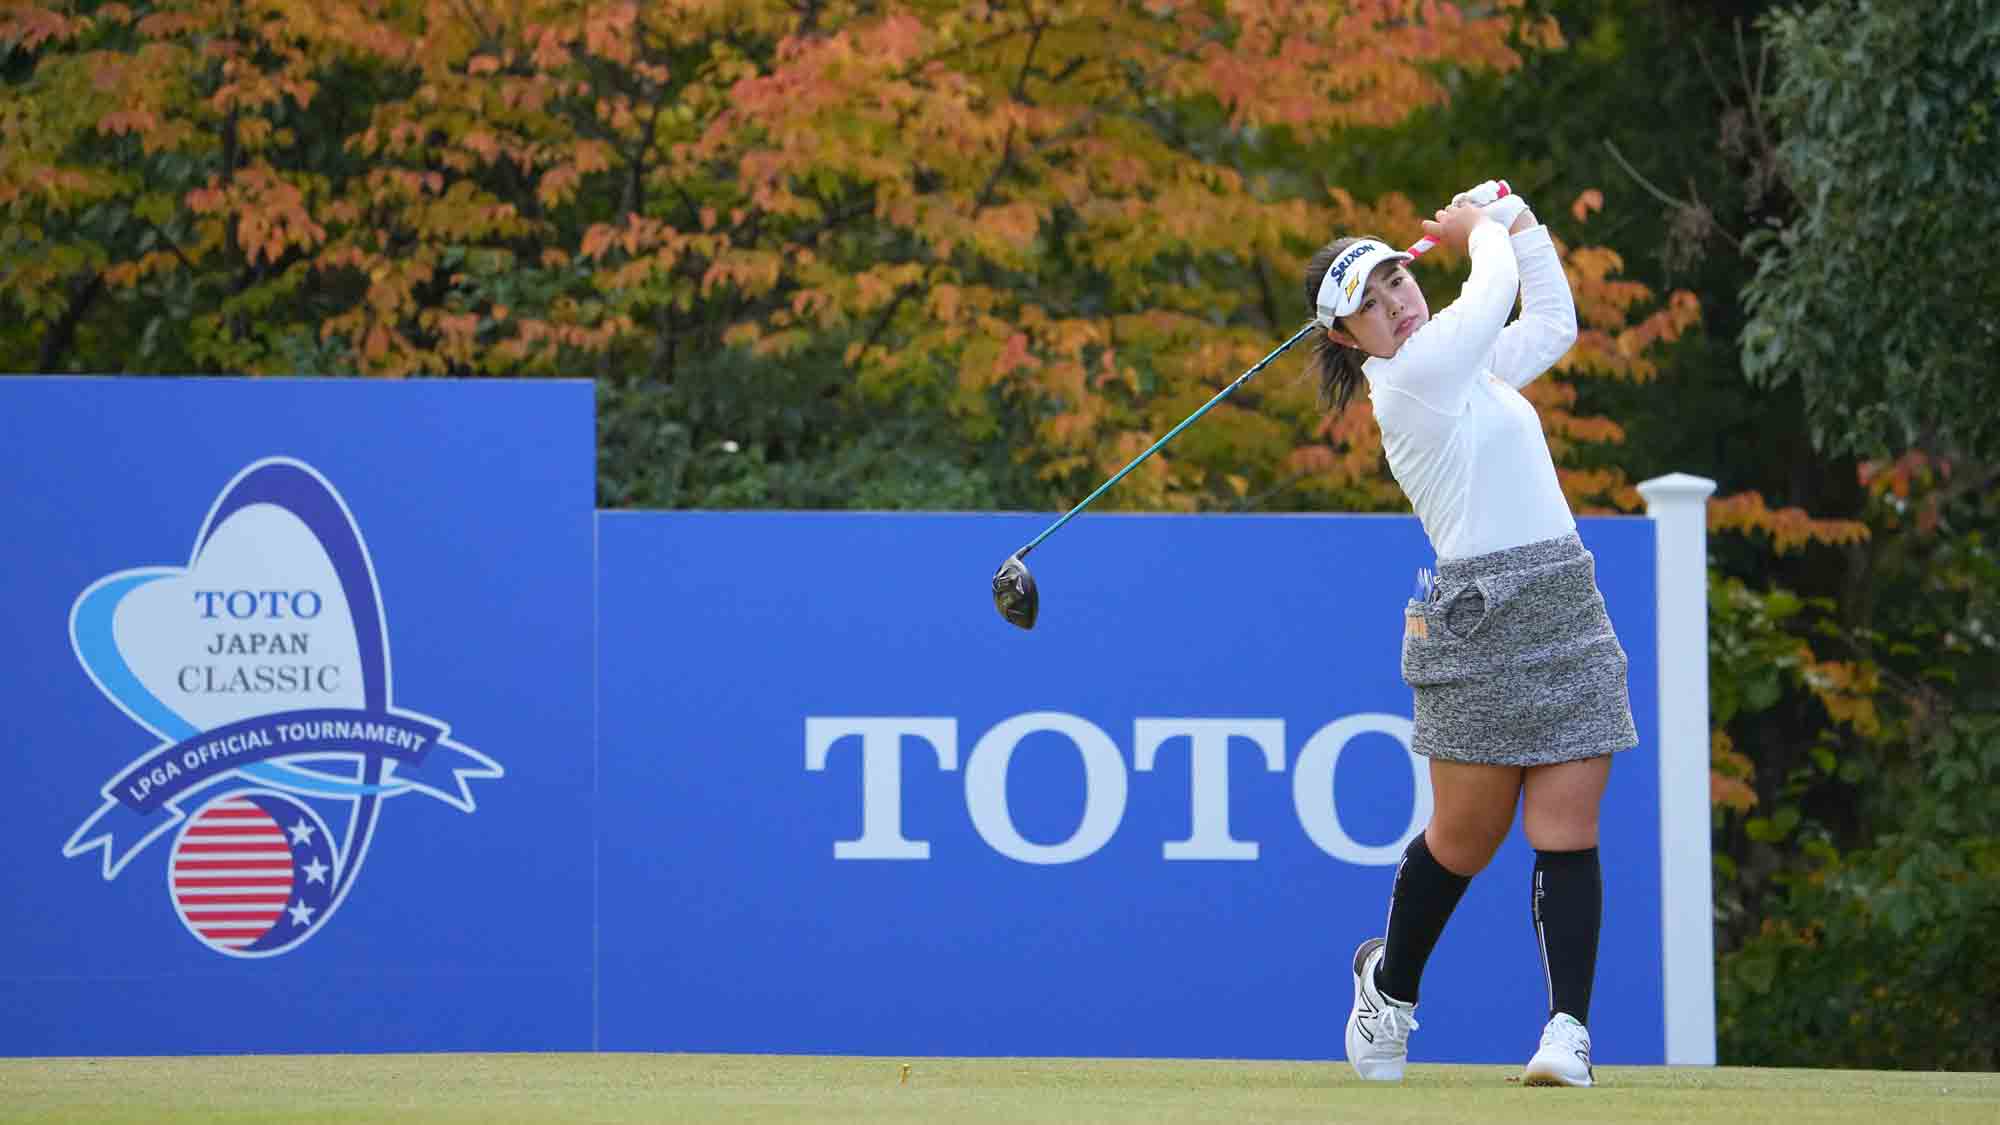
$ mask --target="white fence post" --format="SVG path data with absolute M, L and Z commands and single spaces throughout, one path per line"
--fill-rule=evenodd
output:
M 1637 485 L 1656 527 L 1659 739 L 1665 1060 L 1668 1064 L 1712 1065 L 1716 1062 L 1711 829 L 1706 528 L 1706 502 L 1717 486 L 1713 480 L 1676 472 Z

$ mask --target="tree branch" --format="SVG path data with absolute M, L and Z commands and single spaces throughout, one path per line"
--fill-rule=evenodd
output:
M 1617 162 L 1638 185 L 1662 203 L 1679 211 L 1704 216 L 1703 222 L 1707 229 L 1723 238 L 1736 248 L 1739 253 L 1746 253 L 1742 240 L 1726 231 L 1699 205 L 1699 201 L 1691 202 L 1670 196 L 1647 180 L 1623 155 L 1612 141 L 1607 138 L 1602 143 Z
M 62 357 L 72 348 L 77 327 L 90 306 L 104 290 L 104 278 L 101 272 L 93 271 L 88 278 L 82 280 L 72 294 L 64 313 L 48 330 L 43 339 L 38 361 L 38 370 L 47 373 L 57 372 Z
M 141 219 L 147 226 L 169 250 L 185 269 L 192 274 L 198 273 L 194 264 L 188 259 L 169 234 L 149 218 L 134 212 L 129 212 Z
M 1003 142 L 1001 158 L 976 196 L 971 217 L 976 219 L 977 215 L 989 205 L 1002 177 L 1009 169 L 1013 161 L 1013 152 L 1012 143 L 1018 126 L 1011 123 Z
M 476 5 L 465 0 L 455 0 L 454 5 L 459 11 L 479 33 L 482 50 L 495 45 L 496 32 L 486 23 Z
M 657 135 L 657 125 L 669 92 L 663 86 L 659 91 L 634 149 L 628 158 L 630 170 L 621 204 L 621 211 L 629 215 L 637 208 L 640 194 L 643 188 L 646 155 L 652 147 Z
M 1698 35 L 1690 35 L 1689 43 L 1720 102 L 1727 105 L 1733 100 L 1711 60 Z
M 1300 471 L 1292 474 L 1274 484 L 1263 492 L 1253 497 L 1247 495 L 1239 500 L 1235 510 L 1239 512 L 1248 512 L 1258 508 L 1267 501 L 1313 475 L 1312 471 Z
M 1269 324 L 1274 326 L 1279 323 L 1276 298 L 1261 260 L 1252 260 L 1251 271 L 1259 289 L 1260 301 Z
M 1025 95 L 1025 84 L 1033 68 L 1033 58 L 1049 25 L 1037 18 L 1031 29 L 1031 35 L 1023 61 L 1010 94 L 1015 101 L 1033 104 Z
M 1768 40 L 1760 44 L 1759 60 L 1754 82 L 1749 74 L 1747 58 L 1742 39 L 1742 20 L 1735 22 L 1735 33 L 1739 73 L 1745 87 L 1747 111 L 1761 151 L 1768 152 L 1771 147 L 1760 110 L 1769 51 Z

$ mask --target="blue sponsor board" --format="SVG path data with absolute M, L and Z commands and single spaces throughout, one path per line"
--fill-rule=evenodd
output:
M 1043 606 L 1033 633 L 1004 625 L 991 604 L 985 576 L 1046 522 L 1043 516 L 603 513 L 599 523 L 600 879 L 600 1042 L 605 1049 L 889 1054 L 1341 1058 L 1354 946 L 1381 931 L 1396 858 L 1427 816 L 1428 784 L 1406 747 L 1412 700 L 1398 673 L 1402 606 L 1431 555 L 1414 518 L 1087 516 L 1033 558 Z M 1591 519 L 1580 527 L 1625 648 L 1642 746 L 1617 758 L 1604 815 L 1605 921 L 1592 1025 L 1600 1063 L 1663 1060 L 1653 528 L 1643 519 Z M 1548 1004 L 1528 900 L 1532 853 L 1517 832 L 1469 891 L 1428 970 L 1416 1060 L 1519 1062 L 1532 1053 Z
M 592 399 L 588 383 L 37 378 L 0 381 L 0 507 L 15 540 L 0 556 L 0 640 L 16 658 L 0 685 L 0 756 L 16 794 L 0 838 L 0 1054 L 606 1049 L 914 1054 L 1339 1058 L 1353 946 L 1380 930 L 1396 858 L 1429 810 L 1425 771 L 1406 751 L 1411 697 L 1397 674 L 1402 606 L 1430 552 L 1410 517 L 1088 516 L 1033 556 L 1044 605 L 1033 633 L 1007 626 L 993 610 L 986 578 L 1047 516 L 593 512 Z M 1599 1062 L 1659 1062 L 1663 1058 L 1653 524 L 1604 518 L 1581 524 L 1625 649 L 1643 746 L 1618 758 L 1605 815 L 1606 920 L 1592 1024 Z M 1529 851 L 1516 836 L 1472 887 L 1427 974 L 1417 1060 L 1520 1062 L 1532 1047 L 1546 1005 L 1528 898 Z
M 588 383 L 395 384 L 362 380 L 78 379 L 0 380 L 0 509 L 13 543 L 0 557 L 0 643 L 15 659 L 0 687 L 6 765 L 16 797 L 0 827 L 0 1054 L 96 1054 L 270 1051 L 584 1048 L 590 1046 L 593 397 Z

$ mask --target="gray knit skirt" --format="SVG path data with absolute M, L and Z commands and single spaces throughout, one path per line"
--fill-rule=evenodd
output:
M 1638 740 L 1629 705 L 1626 655 L 1616 636 L 1595 581 L 1595 558 L 1574 533 L 1461 560 L 1442 561 L 1427 596 L 1410 600 L 1406 613 L 1401 672 L 1415 693 L 1413 751 L 1427 756 L 1456 761 L 1526 767 L 1584 759 L 1634 747 Z

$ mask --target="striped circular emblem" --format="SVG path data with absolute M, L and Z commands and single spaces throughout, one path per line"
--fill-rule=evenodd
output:
M 300 801 L 265 790 L 241 790 L 223 795 L 202 807 L 180 830 L 169 865 L 170 896 L 185 926 L 206 946 L 226 954 L 255 957 L 280 952 L 308 936 L 327 911 L 336 879 L 330 836 L 320 818 Z

